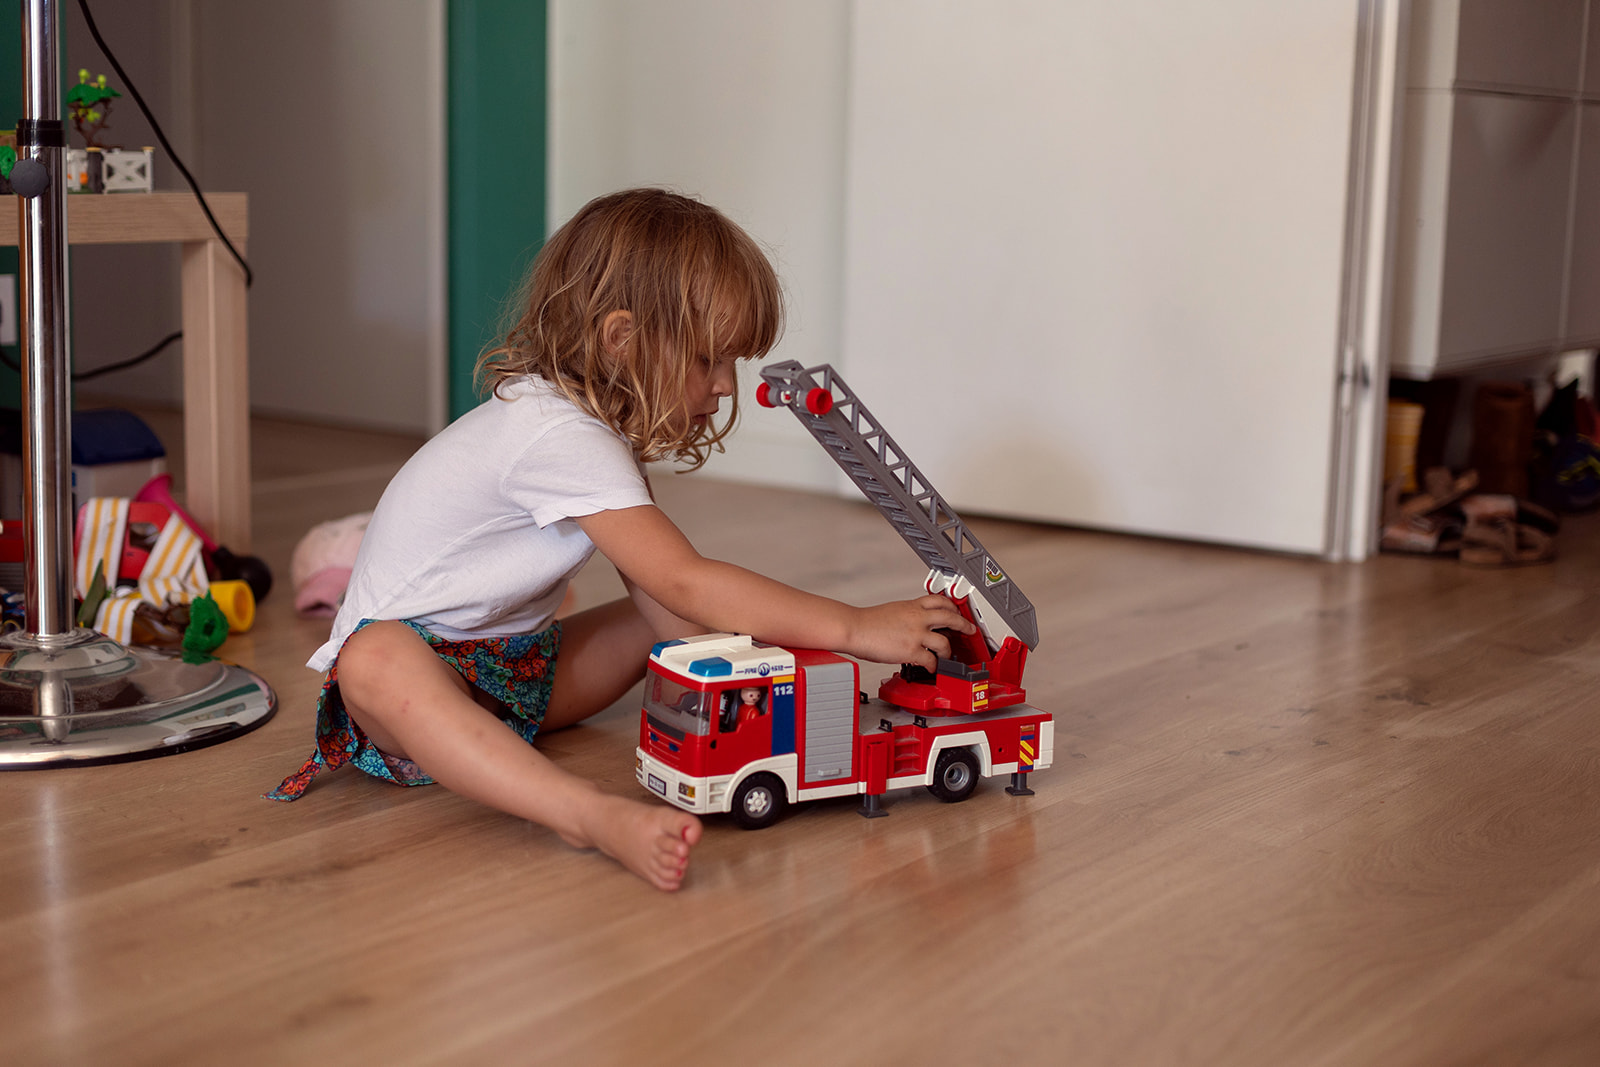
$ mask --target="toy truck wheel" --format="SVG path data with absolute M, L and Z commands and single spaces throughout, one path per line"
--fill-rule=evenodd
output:
M 733 795 L 732 814 L 736 822 L 744 829 L 753 830 L 768 827 L 778 819 L 786 805 L 785 789 L 781 780 L 771 774 L 755 774 L 741 782 Z
M 979 777 L 979 764 L 969 748 L 947 749 L 939 757 L 935 765 L 933 781 L 927 788 L 939 800 L 949 803 L 955 803 L 967 799 L 976 788 Z

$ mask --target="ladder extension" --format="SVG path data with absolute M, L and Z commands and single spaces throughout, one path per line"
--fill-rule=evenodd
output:
M 992 651 L 1013 635 L 1031 650 L 1038 644 L 1034 607 L 1006 576 L 976 538 L 828 363 L 807 369 L 794 360 L 764 366 L 757 400 L 765 406 L 786 405 L 927 566 L 953 579 L 965 579 L 950 591 L 958 600 L 963 595 L 959 584 L 970 586 L 990 610 L 972 604 Z

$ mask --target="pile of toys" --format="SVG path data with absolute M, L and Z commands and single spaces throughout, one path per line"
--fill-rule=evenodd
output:
M 206 654 L 218 647 L 230 632 L 246 632 L 253 624 L 256 603 L 265 598 L 273 583 L 270 569 L 257 557 L 237 556 L 214 540 L 173 498 L 164 447 L 149 426 L 133 412 L 114 408 L 77 411 L 73 414 L 70 477 L 77 509 L 74 537 L 74 591 L 78 601 L 77 622 L 121 642 Z M 23 522 L 8 519 L 0 527 L 0 626 L 11 630 L 26 629 Z M 21 462 L 22 428 L 20 411 L 0 408 L 0 515 L 19 516 L 25 513 Z
M 211 539 L 201 526 L 172 499 L 170 475 L 163 473 L 149 480 L 133 497 L 91 497 L 79 507 L 74 532 L 74 588 L 77 604 L 76 622 L 125 644 L 181 650 L 187 657 L 210 655 L 232 633 L 245 633 L 253 627 L 257 603 L 265 598 L 273 585 L 270 569 L 256 556 L 237 556 Z M 26 628 L 25 601 L 21 591 L 24 544 L 21 522 L 7 521 L 0 530 L 0 628 L 18 630 Z
M 172 499 L 170 475 L 163 473 L 150 480 L 134 497 L 92 497 L 80 506 L 75 529 L 75 590 L 79 600 L 78 622 L 122 643 L 181 649 L 188 654 L 208 654 L 223 643 L 228 633 L 245 633 L 253 626 L 256 604 L 271 591 L 272 573 L 258 557 L 236 555 L 217 543 Z

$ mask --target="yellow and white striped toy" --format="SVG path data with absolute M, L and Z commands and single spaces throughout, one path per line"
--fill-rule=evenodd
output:
M 178 516 L 170 512 L 138 576 L 136 588 L 115 588 L 127 539 L 131 501 L 124 497 L 95 497 L 81 505 L 78 517 L 75 586 L 78 597 L 86 596 L 97 567 L 103 567 L 110 593 L 98 609 L 92 628 L 122 643 L 130 643 L 135 609 L 141 601 L 162 609 L 175 602 L 186 603 L 206 593 L 210 584 L 205 568 L 200 537 Z

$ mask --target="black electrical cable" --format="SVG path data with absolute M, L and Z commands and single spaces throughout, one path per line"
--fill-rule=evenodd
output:
M 105 374 L 126 369 L 151 359 L 177 340 L 182 338 L 182 331 L 175 331 L 144 352 L 128 359 L 71 375 L 74 382 L 83 382 Z M 0 363 L 20 374 L 22 368 L 4 349 L 0 347 Z
M 182 331 L 174 331 L 165 337 L 154 346 L 143 353 L 125 360 L 74 374 L 72 379 L 76 382 L 87 381 L 102 375 L 129 368 L 152 358 L 174 342 L 182 338 Z
M 248 264 L 220 227 L 196 181 L 170 144 L 158 123 L 98 30 L 88 6 L 87 0 L 79 0 L 79 5 L 93 39 L 127 89 L 153 130 L 162 147 L 189 185 L 212 227 L 244 271 L 247 288 L 253 283 L 253 274 Z

